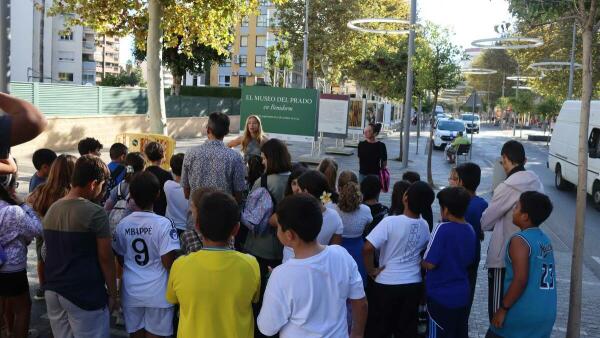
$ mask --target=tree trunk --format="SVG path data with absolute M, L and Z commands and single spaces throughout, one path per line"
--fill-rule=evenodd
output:
M 587 194 L 588 140 L 590 109 L 593 88 L 592 83 L 592 48 L 594 19 L 596 16 L 596 1 L 592 0 L 591 8 L 587 16 L 592 17 L 587 19 L 582 28 L 582 36 L 583 52 L 582 63 L 583 67 L 582 74 L 582 90 L 579 135 L 578 160 L 578 180 L 576 198 L 576 214 L 574 232 L 572 256 L 570 294 L 569 312 L 566 337 L 571 338 L 580 337 L 581 315 L 582 285 L 582 273 L 585 220 Z
M 150 119 L 150 131 L 153 133 L 167 135 L 166 112 L 163 87 L 162 64 L 162 32 L 161 23 L 163 15 L 163 8 L 160 0 L 148 0 L 149 24 L 147 42 L 147 61 L 148 115 Z
M 172 72 L 173 80 L 173 84 L 171 88 L 171 95 L 174 96 L 179 96 L 180 94 L 181 86 L 183 77 L 182 74 L 177 74 L 176 72 Z
M 432 163 L 433 141 L 433 137 L 434 129 L 432 123 L 430 127 L 430 132 L 427 147 L 427 153 L 428 151 L 427 160 L 427 182 L 433 189 L 435 186 L 432 175 Z M 439 91 L 435 89 L 434 94 L 433 100 L 432 117 L 435 113 L 435 107 L 437 106 L 438 96 Z

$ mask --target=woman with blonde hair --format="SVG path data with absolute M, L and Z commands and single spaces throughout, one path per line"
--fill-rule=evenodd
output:
M 73 172 L 77 158 L 75 156 L 63 154 L 57 157 L 51 166 L 48 177 L 46 182 L 36 187 L 32 193 L 27 198 L 27 202 L 38 215 L 42 219 L 52 204 L 66 195 L 70 189 L 71 176 Z M 43 242 L 43 237 L 39 235 L 36 239 L 37 268 L 39 284 L 42 286 L 45 282 L 44 265 L 44 261 L 42 253 Z M 39 300 L 44 299 L 44 292 L 40 286 L 34 293 L 34 299 Z
M 255 115 L 250 115 L 246 120 L 245 129 L 243 134 L 232 140 L 227 145 L 228 147 L 233 148 L 241 145 L 241 149 L 244 156 L 245 163 L 247 162 L 250 156 L 261 156 L 261 147 L 268 139 L 262 128 L 262 123 L 259 117 Z

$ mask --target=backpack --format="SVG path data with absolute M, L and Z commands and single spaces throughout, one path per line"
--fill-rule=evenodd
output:
M 241 215 L 241 223 L 250 229 L 249 230 L 259 235 L 263 233 L 270 228 L 268 223 L 270 218 L 274 212 L 276 207 L 276 200 L 267 187 L 267 176 L 264 174 L 261 178 L 261 183 L 259 187 L 250 193 L 247 200 Z
M 381 204 L 378 205 L 381 207 L 376 210 L 376 213 L 372 215 L 373 217 L 373 221 L 365 227 L 364 231 L 363 232 L 363 238 L 366 238 L 371 231 L 387 216 L 389 212 L 389 208 Z
M 131 213 L 127 207 L 127 203 L 129 198 L 129 194 L 124 197 L 121 190 L 122 184 L 118 184 L 116 187 L 117 191 L 117 200 L 113 208 L 109 214 L 109 222 L 111 233 L 115 234 L 114 233 L 119 222 L 124 218 Z
M 125 166 L 121 165 L 118 165 L 115 169 L 111 171 L 111 173 L 110 178 L 106 184 L 106 193 L 102 201 L 102 205 L 105 205 L 104 204 L 109 197 L 112 190 L 113 189 L 118 185 L 117 180 L 118 177 L 126 170 Z
M 0 244 L 0 267 L 2 267 L 8 260 L 7 254 L 6 253 L 2 246 Z

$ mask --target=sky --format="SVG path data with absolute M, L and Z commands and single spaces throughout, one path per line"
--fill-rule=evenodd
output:
M 453 41 L 464 48 L 471 48 L 471 41 L 476 39 L 496 37 L 499 35 L 494 31 L 494 25 L 502 23 L 504 21 L 511 21 L 511 17 L 508 11 L 508 2 L 505 0 L 417 0 L 417 5 L 419 12 L 419 21 L 427 20 L 448 28 L 454 32 Z M 120 50 L 120 64 L 125 65 L 127 61 L 132 59 L 131 53 L 133 38 L 130 36 L 121 40 L 122 46 Z

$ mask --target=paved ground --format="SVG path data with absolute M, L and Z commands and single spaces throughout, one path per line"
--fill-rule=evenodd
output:
M 546 168 L 547 150 L 545 143 L 524 142 L 528 159 L 527 169 L 535 171 L 540 177 L 555 206 L 555 211 L 543 227 L 553 241 L 557 264 L 558 316 L 552 337 L 564 337 L 568 312 L 570 273 L 570 265 L 575 204 L 574 192 L 560 192 L 553 187 L 553 173 Z M 583 324 L 581 332 L 582 337 L 600 337 L 600 326 L 596 310 L 600 304 L 600 247 L 596 243 L 600 238 L 600 214 L 588 205 L 586 224 L 583 311 Z M 482 182 L 478 193 L 489 200 L 491 196 L 491 182 L 492 164 L 498 157 L 502 144 L 512 137 L 512 131 L 503 131 L 493 128 L 483 128 L 482 133 L 474 136 L 472 160 L 482 167 Z M 487 272 L 482 262 L 476 291 L 476 299 L 470 319 L 470 337 L 483 337 L 488 327 L 487 310 Z M 426 156 L 423 150 L 426 142 L 425 132 L 419 140 L 419 151 L 416 155 L 416 135 L 413 131 L 411 138 L 410 162 L 408 170 L 418 171 L 422 177 L 426 178 Z M 450 166 L 445 160 L 441 151 L 434 151 L 432 163 L 434 183 L 440 188 L 446 185 Z M 40 331 L 42 337 L 50 337 L 50 332 L 44 302 L 34 302 L 32 327 Z M 18 158 L 22 177 L 20 190 L 26 192 L 28 179 L 33 172 L 30 158 Z M 392 134 L 383 140 L 387 146 L 390 159 L 397 157 L 399 152 L 398 134 Z M 37 286 L 35 263 L 35 253 L 33 249 L 29 251 L 28 274 L 32 292 Z M 358 164 L 355 156 L 334 156 L 342 169 L 357 171 Z M 310 145 L 291 142 L 288 147 L 294 158 L 310 152 Z M 177 151 L 182 152 L 204 141 L 199 139 L 177 140 Z M 399 179 L 404 171 L 399 162 L 389 160 L 393 183 Z M 112 333 L 114 337 L 127 336 L 122 327 L 113 326 Z M 381 195 L 382 202 L 389 205 L 390 193 Z M 438 220 L 439 207 L 434 203 L 434 218 Z M 334 141 L 326 140 L 325 146 L 333 145 Z M 487 248 L 488 235 L 482 248 Z M 103 158 L 108 155 L 106 150 Z M 524 137 L 530 132 L 524 132 Z M 481 256 L 485 257 L 485 250 Z

